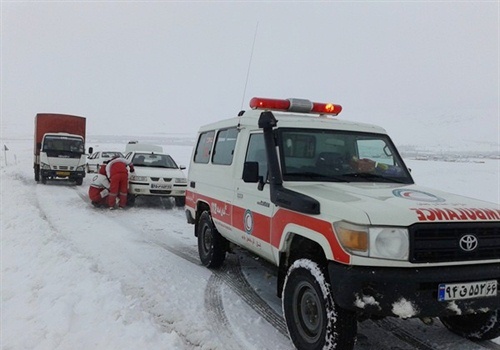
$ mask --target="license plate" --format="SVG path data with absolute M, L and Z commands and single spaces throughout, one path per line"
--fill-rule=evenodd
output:
M 497 280 L 491 280 L 489 281 L 484 281 L 467 283 L 447 284 L 439 284 L 438 293 L 438 301 L 458 300 L 465 299 L 469 299 L 481 297 L 488 297 L 497 295 Z
M 59 176 L 69 176 L 70 174 L 70 172 L 67 172 L 60 171 L 56 172 L 56 175 Z
M 172 185 L 168 184 L 151 184 L 151 189 L 164 190 L 170 190 L 172 187 Z

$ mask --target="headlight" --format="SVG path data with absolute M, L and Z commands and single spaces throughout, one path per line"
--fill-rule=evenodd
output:
M 370 228 L 370 256 L 375 257 L 399 260 L 408 260 L 409 252 L 409 237 L 407 229 L 392 227 L 380 227 L 376 228 Z
M 187 183 L 187 179 L 185 178 L 175 178 L 175 183 L 187 184 L 185 183 Z
M 85 169 L 85 165 L 80 165 L 82 166 L 78 166 L 76 169 L 76 171 L 84 171 Z
M 141 176 L 131 175 L 129 180 L 134 181 L 143 182 L 147 182 L 147 177 L 145 176 Z
M 372 227 L 356 225 L 343 222 L 338 222 L 333 225 L 339 241 L 343 248 L 355 255 L 376 258 L 380 258 L 396 260 L 408 260 L 409 252 L 409 237 L 407 229 L 396 227 Z
M 50 169 L 50 165 L 45 163 L 41 163 L 41 169 Z

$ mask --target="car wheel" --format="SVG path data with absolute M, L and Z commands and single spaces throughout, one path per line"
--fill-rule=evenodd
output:
M 448 330 L 465 338 L 473 340 L 488 340 L 496 338 L 500 336 L 500 310 L 489 311 L 489 312 L 465 315 L 449 316 L 440 318 L 441 321 Z
M 198 238 L 198 248 L 200 259 L 203 265 L 210 268 L 216 268 L 221 266 L 225 259 L 227 248 L 227 242 L 220 234 L 215 227 L 210 214 L 208 211 L 204 211 L 199 219 L 197 236 Z
M 127 196 L 127 205 L 132 206 L 134 206 L 136 198 L 133 194 L 128 193 Z
M 185 197 L 175 197 L 175 204 L 177 207 L 181 207 L 185 206 Z
M 334 302 L 329 284 L 326 280 L 323 272 L 317 263 L 308 259 L 300 259 L 295 261 L 289 269 L 284 284 L 282 299 L 284 315 L 291 339 L 297 349 L 317 350 L 324 349 L 334 349 L 353 350 L 357 332 L 357 321 L 355 313 L 341 308 Z

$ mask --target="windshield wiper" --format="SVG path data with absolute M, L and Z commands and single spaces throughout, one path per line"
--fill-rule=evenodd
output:
M 314 172 L 295 172 L 293 173 L 285 173 L 284 176 L 288 176 L 292 177 L 301 178 L 314 179 L 318 178 L 322 181 L 343 182 L 350 182 L 342 176 L 330 175 L 321 174 Z
M 342 174 L 343 177 L 351 177 L 361 179 L 382 180 L 385 182 L 406 183 L 404 180 L 400 180 L 378 174 L 362 172 L 360 173 L 356 172 L 358 173 L 350 173 Z

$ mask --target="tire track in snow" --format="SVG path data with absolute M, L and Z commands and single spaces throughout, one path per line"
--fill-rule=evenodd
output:
M 39 191 L 37 191 L 35 186 L 36 198 L 36 202 L 35 206 L 39 209 L 41 216 L 47 223 L 52 230 L 54 235 L 58 237 L 58 239 L 68 242 L 75 252 L 79 252 L 87 259 L 94 262 L 95 267 L 93 271 L 100 274 L 109 276 L 110 279 L 118 281 L 121 285 L 122 290 L 125 295 L 133 297 L 141 301 L 140 305 L 143 311 L 151 315 L 154 322 L 163 333 L 175 333 L 187 348 L 194 349 L 201 347 L 202 344 L 198 344 L 194 343 L 188 339 L 189 335 L 181 332 L 174 327 L 175 322 L 169 319 L 155 310 L 159 309 L 160 303 L 154 300 L 153 298 L 146 296 L 142 287 L 133 285 L 122 279 L 118 278 L 98 268 L 99 262 L 91 256 L 80 252 L 79 250 L 72 241 L 66 238 L 60 233 L 58 229 L 51 221 L 48 214 L 40 203 Z M 85 194 L 81 192 L 78 188 L 74 187 L 74 189 L 79 197 L 91 207 L 90 202 Z M 39 186 L 51 186 L 49 184 Z M 128 228 L 125 224 L 121 225 Z M 103 215 L 105 213 L 99 213 Z

